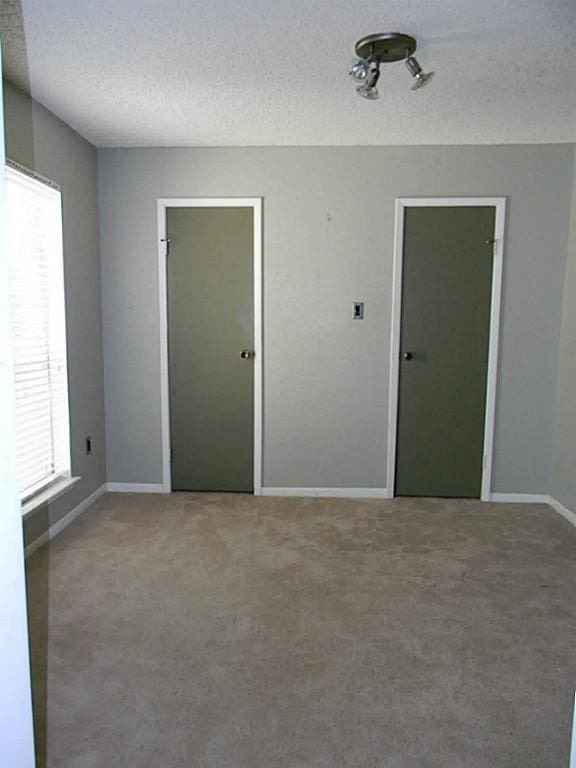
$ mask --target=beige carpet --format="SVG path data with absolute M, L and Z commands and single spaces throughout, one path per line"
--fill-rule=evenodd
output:
M 39 765 L 54 768 L 489 768 L 567 768 L 572 697 L 576 681 L 576 530 L 546 506 L 497 505 L 443 500 L 348 501 L 253 498 L 248 496 L 177 494 L 167 496 L 107 495 L 57 539 L 30 558 L 28 568 Z

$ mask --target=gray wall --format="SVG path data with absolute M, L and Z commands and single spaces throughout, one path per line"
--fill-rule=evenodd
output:
M 82 477 L 81 482 L 55 502 L 38 510 L 25 521 L 25 534 L 27 542 L 35 538 L 105 482 L 105 447 L 98 217 L 97 156 L 95 148 L 57 118 L 10 83 L 4 82 L 6 147 L 8 157 L 56 181 L 62 188 L 64 250 L 71 431 L 72 472 Z M 87 434 L 92 437 L 93 453 L 85 456 L 84 441 Z
M 264 280 L 265 384 L 264 485 L 385 487 L 390 316 L 394 199 L 398 196 L 507 195 L 508 218 L 493 490 L 503 492 L 545 493 L 549 485 L 562 289 L 565 265 L 573 162 L 573 145 L 478 147 L 162 149 L 100 150 L 99 155 L 108 481 L 152 483 L 161 482 L 161 458 L 156 199 L 163 196 L 262 196 L 264 200 Z M 366 319 L 361 322 L 351 320 L 353 300 L 365 301 Z
M 560 357 L 553 453 L 553 466 L 551 495 L 570 510 L 576 513 L 576 165 L 572 195 L 571 222 L 565 280 L 562 328 L 560 343 Z

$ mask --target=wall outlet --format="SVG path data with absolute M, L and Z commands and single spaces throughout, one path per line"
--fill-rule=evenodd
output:
M 87 436 L 85 439 L 85 449 L 86 455 L 90 455 L 92 452 L 92 440 L 91 436 Z

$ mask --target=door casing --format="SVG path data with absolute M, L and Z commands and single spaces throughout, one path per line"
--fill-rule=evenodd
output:
M 262 415 L 263 409 L 262 396 L 263 354 L 262 330 L 262 198 L 159 198 L 158 203 L 158 274 L 159 296 L 160 347 L 161 397 L 162 463 L 162 492 L 171 493 L 170 437 L 169 361 L 168 356 L 168 321 L 166 263 L 167 256 L 166 229 L 166 214 L 168 208 L 198 208 L 237 207 L 252 208 L 254 228 L 253 257 L 254 301 L 254 436 L 253 479 L 254 495 L 262 495 Z
M 482 206 L 495 208 L 494 249 L 490 317 L 489 346 L 487 373 L 485 420 L 481 494 L 481 500 L 489 501 L 491 497 L 491 483 L 492 469 L 500 322 L 506 199 L 502 197 L 463 197 L 459 198 L 400 198 L 396 200 L 391 329 L 388 440 L 387 473 L 387 494 L 389 498 L 394 497 L 396 465 L 399 383 L 399 367 L 402 297 L 402 285 L 405 209 L 412 207 L 459 207 Z

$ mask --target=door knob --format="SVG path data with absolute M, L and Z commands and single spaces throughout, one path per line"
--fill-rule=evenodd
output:
M 240 357 L 245 360 L 250 359 L 253 357 L 253 353 L 251 351 L 247 350 L 243 350 L 240 354 Z
M 404 360 L 409 361 L 413 359 L 413 354 L 410 352 L 405 352 L 402 356 Z

